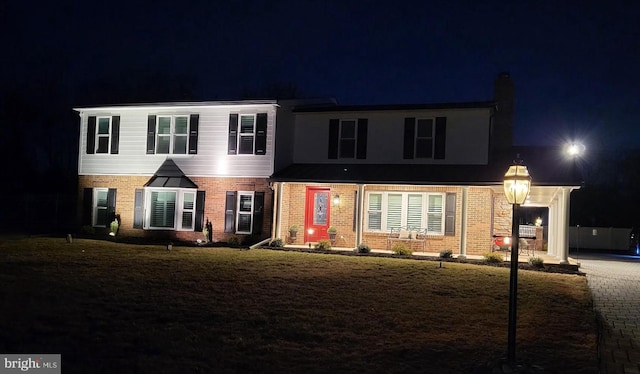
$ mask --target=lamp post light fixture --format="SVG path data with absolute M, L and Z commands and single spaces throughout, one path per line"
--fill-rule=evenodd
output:
M 518 261 L 519 227 L 519 208 L 526 200 L 530 190 L 531 184 L 531 177 L 528 172 L 527 167 L 520 161 L 516 161 L 509 168 L 504 177 L 504 189 L 505 195 L 509 203 L 512 204 L 512 231 L 511 252 L 510 275 L 509 309 L 508 332 L 508 349 L 507 358 L 509 362 L 514 363 L 515 359 L 516 326 L 517 310 L 517 283 Z

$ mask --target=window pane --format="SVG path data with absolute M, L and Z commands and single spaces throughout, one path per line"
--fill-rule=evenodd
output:
M 442 233 L 443 215 L 443 195 L 428 195 L 428 203 L 427 228 L 429 233 L 440 234 Z
M 340 158 L 354 158 L 355 156 L 355 140 L 353 139 L 342 139 L 340 142 Z
M 370 194 L 369 197 L 369 210 L 373 210 L 380 211 L 382 210 L 382 194 Z
M 153 227 L 160 227 L 173 228 L 174 226 L 175 208 L 176 192 L 159 192 L 155 191 L 151 193 L 151 201 L 150 206 L 151 210 L 150 215 L 150 225 Z
M 108 191 L 104 190 L 97 190 L 96 193 L 96 206 L 99 207 L 107 207 L 107 199 Z
M 194 209 L 195 194 L 189 193 L 185 193 L 183 196 L 183 209 L 192 210 Z
M 175 117 L 175 134 L 187 134 L 188 126 L 188 121 L 187 117 Z
M 98 208 L 96 211 L 96 225 L 99 226 L 106 226 L 107 216 L 107 209 L 105 208 Z
M 158 120 L 158 134 L 170 134 L 171 132 L 171 118 L 169 117 L 159 117 Z
M 176 154 L 186 154 L 187 146 L 187 137 L 185 136 L 175 136 L 174 139 L 174 146 L 173 153 Z
M 167 154 L 169 153 L 170 141 L 170 137 L 168 136 L 158 136 L 156 149 L 156 153 L 159 154 Z
M 368 215 L 368 224 L 367 228 L 371 230 L 381 230 L 382 213 L 380 212 L 369 212 Z
M 99 118 L 98 121 L 98 134 L 109 134 L 109 124 L 110 122 L 109 118 Z
M 251 232 L 251 219 L 252 215 L 250 214 L 240 214 L 238 217 L 238 227 L 237 231 L 242 232 Z
M 389 194 L 387 204 L 387 229 L 401 227 L 402 218 L 402 194 Z
M 240 141 L 239 154 L 253 154 L 253 136 L 240 136 Z
M 253 134 L 254 132 L 254 117 L 252 116 L 241 116 L 240 127 L 240 132 L 242 133 L 249 134 Z
M 419 119 L 417 122 L 417 136 L 420 137 L 432 137 L 432 133 L 433 121 L 432 119 Z
M 350 138 L 354 139 L 355 137 L 355 121 L 349 120 L 351 121 L 342 121 L 341 125 L 341 138 Z
M 108 153 L 109 141 L 109 137 L 107 136 L 99 136 L 98 139 L 98 144 L 97 148 L 96 153 Z
M 408 197 L 407 222 L 407 226 L 415 228 L 422 228 L 422 195 L 414 194 L 409 194 Z
M 327 224 L 328 194 L 319 192 L 314 194 L 314 210 L 313 225 L 323 225 Z
M 252 212 L 252 196 L 250 195 L 240 195 L 239 206 L 239 211 L 242 212 Z
M 430 139 L 417 139 L 416 142 L 416 158 L 431 158 L 432 156 L 432 140 Z
M 182 214 L 182 223 L 181 228 L 184 229 L 192 229 L 193 227 L 193 212 L 191 211 L 184 211 Z

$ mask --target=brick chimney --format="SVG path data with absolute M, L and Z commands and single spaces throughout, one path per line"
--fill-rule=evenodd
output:
M 513 145 L 513 124 L 514 102 L 514 85 L 509 72 L 500 72 L 494 83 L 494 101 L 496 102 L 497 108 L 494 118 L 491 133 L 491 150 L 495 152 L 510 149 Z

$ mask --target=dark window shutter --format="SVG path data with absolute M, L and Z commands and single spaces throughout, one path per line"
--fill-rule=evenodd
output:
M 116 211 L 116 196 L 117 190 L 115 189 L 108 189 L 107 200 L 107 221 L 105 225 L 105 227 L 109 227 L 111 222 L 115 219 Z
M 119 138 L 120 120 L 120 116 L 113 116 L 112 118 L 111 129 L 111 154 L 118 154 L 119 152 Z
M 156 121 L 156 116 L 154 115 L 149 115 L 148 117 L 148 121 L 147 144 L 147 154 L 154 154 L 155 152 L 155 143 Z
M 86 153 L 89 154 L 94 154 L 95 152 L 95 148 L 96 126 L 96 117 L 94 116 L 89 116 L 87 122 L 87 132 Z
M 367 143 L 368 123 L 368 119 L 358 119 L 357 132 L 357 146 L 356 159 L 366 159 L 367 149 Z
M 144 189 L 136 189 L 135 192 L 134 207 L 134 211 L 133 228 L 137 228 L 139 229 L 143 228 L 144 206 Z
M 252 234 L 261 234 L 262 232 L 263 221 L 264 211 L 264 192 L 255 192 L 254 194 L 253 217 L 253 221 Z
M 226 191 L 225 212 L 225 227 L 224 232 L 231 233 L 235 232 L 235 225 L 236 193 L 232 191 Z
M 404 131 L 404 136 L 403 159 L 414 159 L 415 133 L 415 118 L 405 118 Z
M 456 206 L 456 193 L 446 193 L 445 220 L 445 236 L 451 236 L 455 235 Z
M 435 138 L 434 159 L 445 159 L 446 135 L 446 127 L 447 117 L 437 117 L 435 121 Z
M 197 154 L 198 142 L 199 114 L 191 114 L 189 124 L 189 130 L 188 153 L 190 154 Z
M 329 134 L 328 155 L 328 159 L 337 159 L 338 157 L 339 128 L 340 123 L 339 119 L 331 119 L 329 126 Z
M 359 209 L 360 203 L 358 199 L 358 190 L 354 191 L 354 208 L 353 212 L 352 229 L 355 233 L 356 230 L 357 222 L 359 215 Z
M 238 114 L 230 114 L 229 118 L 228 147 L 228 154 L 233 155 L 237 154 L 237 148 L 238 126 Z
M 267 126 L 267 113 L 258 113 L 256 119 L 256 128 L 255 149 L 255 153 L 253 154 L 260 155 L 266 155 Z
M 84 188 L 83 192 L 82 215 L 82 225 L 92 225 L 93 201 L 93 188 Z
M 205 191 L 197 191 L 196 200 L 196 207 L 195 226 L 194 231 L 202 231 L 203 229 L 204 216 L 205 196 Z

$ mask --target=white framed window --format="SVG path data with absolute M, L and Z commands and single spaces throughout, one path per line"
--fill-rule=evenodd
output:
M 365 226 L 368 232 L 388 232 L 391 228 L 406 227 L 426 228 L 429 235 L 444 235 L 444 213 L 445 193 L 395 192 L 368 192 L 366 205 L 367 211 Z
M 434 146 L 434 130 L 435 132 L 434 119 L 432 118 L 420 118 L 415 122 L 417 123 L 415 135 L 415 158 L 433 158 Z
M 173 116 L 161 115 L 157 115 L 156 145 L 155 154 L 187 154 L 188 148 L 187 150 L 189 130 L 189 116 L 185 115 L 177 115 Z
M 238 191 L 238 195 L 236 211 L 236 223 L 237 221 L 236 233 L 243 234 L 248 234 L 252 233 L 253 229 L 254 194 L 254 191 Z
M 111 117 L 96 117 L 96 149 L 95 153 L 109 153 L 111 144 L 111 125 L 112 121 Z
M 254 154 L 256 119 L 256 115 L 240 115 L 239 125 L 240 129 L 239 133 L 238 146 L 238 154 Z
M 145 229 L 166 229 L 192 231 L 195 225 L 195 204 L 197 191 L 193 189 L 148 188 L 145 188 Z
M 92 215 L 93 219 L 92 225 L 95 226 L 104 227 L 107 225 L 108 203 L 108 188 L 94 188 L 93 193 L 93 213 Z

